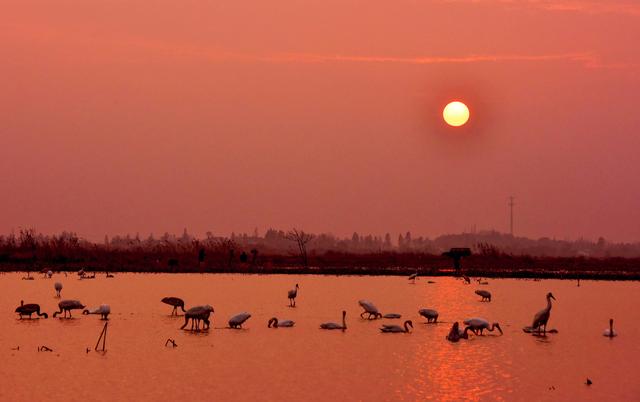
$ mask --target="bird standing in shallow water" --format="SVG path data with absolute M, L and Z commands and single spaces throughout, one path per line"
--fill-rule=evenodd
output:
M 603 335 L 604 336 L 611 338 L 612 338 L 618 335 L 616 331 L 613 328 L 613 319 L 610 319 L 609 322 L 609 328 L 604 330 Z
M 538 330 L 538 335 L 542 329 L 545 336 L 546 334 L 546 329 L 547 323 L 550 317 L 550 313 L 552 306 L 551 299 L 556 300 L 552 293 L 550 292 L 546 295 L 547 303 L 547 307 L 535 314 L 531 328 L 533 330 Z
M 293 289 L 288 291 L 288 297 L 290 305 L 288 306 L 293 307 L 297 306 L 296 305 L 295 300 L 297 296 L 298 288 L 299 290 L 299 286 L 297 283 Z

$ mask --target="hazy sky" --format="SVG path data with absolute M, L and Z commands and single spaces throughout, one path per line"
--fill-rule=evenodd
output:
M 403 232 L 431 236 L 476 228 L 508 231 L 508 196 L 516 196 L 516 235 L 640 241 L 640 114 L 637 103 L 640 97 L 640 3 L 616 1 L 506 1 L 494 0 L 426 1 L 278 1 L 110 0 L 0 1 L 0 233 L 27 226 L 48 233 L 69 229 L 94 240 L 106 234 L 181 232 L 184 227 L 196 235 L 212 230 L 215 234 L 294 227 L 337 234 Z M 446 128 L 440 116 L 444 105 L 455 98 L 470 105 L 471 122 L 462 128 Z

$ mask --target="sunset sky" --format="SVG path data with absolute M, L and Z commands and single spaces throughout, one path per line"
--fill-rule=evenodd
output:
M 27 226 L 48 233 L 70 230 L 97 241 L 107 234 L 181 232 L 184 227 L 196 235 L 297 227 L 313 232 L 394 234 L 406 231 L 430 237 L 478 228 L 508 231 L 508 196 L 515 196 L 516 235 L 640 241 L 640 94 L 640 3 L 617 1 L 509 1 L 505 0 L 397 1 L 167 1 L 112 0 L 0 1 L 0 149 L 0 233 Z M 472 119 L 460 129 L 445 126 L 441 109 L 452 99 L 467 103 Z

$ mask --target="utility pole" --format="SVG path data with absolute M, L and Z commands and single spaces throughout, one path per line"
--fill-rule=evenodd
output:
M 510 233 L 512 237 L 514 233 L 513 226 L 513 208 L 515 204 L 514 203 L 514 197 L 512 196 L 509 197 L 510 216 Z

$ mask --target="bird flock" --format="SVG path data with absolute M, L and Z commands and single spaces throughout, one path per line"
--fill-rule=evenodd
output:
M 183 299 L 173 296 L 161 298 L 161 302 L 172 307 L 171 316 L 179 316 L 179 309 L 184 315 L 184 323 L 179 329 L 194 331 L 201 331 L 208 330 L 211 325 L 211 316 L 214 312 L 214 308 L 209 305 L 200 305 L 185 309 L 185 303 Z M 503 331 L 499 323 L 490 321 L 480 317 L 474 317 L 463 320 L 464 328 L 458 322 L 454 322 L 446 338 L 449 342 L 457 342 L 463 339 L 469 339 L 469 333 L 479 336 L 484 335 L 484 331 L 491 332 L 497 331 L 502 335 Z M 112 310 L 108 304 L 102 304 L 94 308 L 88 308 L 78 300 L 65 299 L 58 302 L 58 311 L 53 312 L 53 317 L 72 318 L 72 310 L 82 310 L 83 315 L 99 315 L 102 320 L 107 320 Z M 523 328 L 524 332 L 546 337 L 547 332 L 553 333 L 557 330 L 547 330 L 547 325 L 550 318 L 552 306 L 552 300 L 557 300 L 550 291 L 546 296 L 547 306 L 534 315 L 531 325 Z M 383 315 L 373 302 L 362 298 L 357 304 L 363 309 L 359 316 L 364 320 L 391 319 L 399 319 L 403 316 L 398 313 L 388 313 Z M 47 319 L 49 314 L 42 312 L 39 304 L 21 302 L 15 310 L 20 319 L 36 317 Z M 414 329 L 413 320 L 405 320 L 403 325 L 389 324 L 384 324 L 378 329 L 383 333 L 409 333 Z M 244 324 L 251 318 L 251 314 L 247 312 L 242 312 L 229 317 L 227 329 L 242 329 Z M 341 322 L 325 322 L 320 324 L 319 329 L 347 331 L 346 316 L 347 312 L 343 309 Z M 425 319 L 427 324 L 438 324 L 439 312 L 433 309 L 427 308 L 420 308 L 417 313 Z M 267 323 L 267 328 L 289 328 L 294 327 L 295 321 L 273 317 Z M 295 308 L 300 285 L 296 283 L 293 288 L 286 292 L 290 307 Z M 481 297 L 481 302 L 491 302 L 492 296 L 488 290 L 475 290 L 476 294 Z M 602 333 L 605 337 L 613 338 L 619 334 L 613 329 L 613 319 L 611 319 L 608 328 Z M 54 287 L 56 297 L 60 299 L 63 286 L 61 282 L 55 282 Z M 82 278 L 95 278 L 95 273 L 87 275 L 83 270 L 77 274 Z M 418 275 L 415 273 L 408 277 L 411 283 L 415 283 Z M 465 284 L 469 284 L 472 280 L 463 274 L 462 279 Z M 51 278 L 53 272 L 47 271 L 45 277 Z M 487 284 L 487 282 L 477 278 L 478 284 Z

